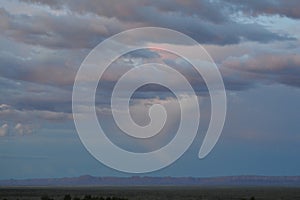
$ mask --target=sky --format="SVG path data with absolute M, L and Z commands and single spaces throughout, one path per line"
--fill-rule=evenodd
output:
M 166 88 L 153 84 L 138 89 L 131 99 L 131 114 L 136 123 L 143 125 L 149 123 L 147 108 L 156 102 L 165 105 L 170 117 L 156 140 L 142 141 L 128 137 L 120 131 L 113 120 L 110 101 L 113 86 L 124 72 L 130 68 L 146 63 L 153 62 L 170 65 L 184 75 L 190 82 L 197 95 L 201 111 L 201 121 L 196 139 L 184 155 L 171 165 L 155 172 L 138 174 L 142 176 L 184 176 L 203 177 L 241 175 L 257 175 L 290 176 L 300 175 L 300 103 L 300 2 L 293 0 L 240 1 L 236 0 L 164 0 L 160 1 L 132 0 L 125 1 L 71 0 L 13 0 L 0 3 L 0 179 L 48 178 L 57 177 L 73 177 L 87 174 L 95 176 L 131 176 L 136 174 L 120 172 L 105 166 L 90 154 L 81 142 L 75 128 L 72 112 L 72 90 L 76 74 L 81 64 L 93 48 L 106 39 L 125 30 L 142 27 L 160 27 L 172 29 L 184 33 L 202 45 L 210 55 L 220 71 L 224 81 L 227 97 L 227 114 L 225 124 L 219 141 L 207 157 L 199 160 L 198 155 L 210 118 L 210 99 L 203 78 L 195 72 L 187 61 L 172 53 L 151 48 L 132 52 L 122 56 L 113 62 L 99 83 L 105 86 L 97 89 L 96 100 L 97 115 L 100 123 L 107 132 L 107 136 L 117 145 L 130 151 L 145 152 L 158 149 L 171 140 L 178 127 L 178 103 L 174 95 Z M 176 45 L 180 48 L 186 46 L 179 41 Z M 163 79 L 174 80 L 166 74 Z

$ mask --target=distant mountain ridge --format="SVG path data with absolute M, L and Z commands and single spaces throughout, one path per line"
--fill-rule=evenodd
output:
M 184 177 L 148 177 L 146 176 L 142 177 L 138 176 L 128 177 L 96 177 L 88 175 L 76 177 L 56 178 L 30 179 L 17 180 L 13 179 L 7 180 L 0 180 L 0 186 L 4 187 L 9 186 L 291 186 L 300 187 L 300 176 L 238 176 L 216 177 L 206 178 Z

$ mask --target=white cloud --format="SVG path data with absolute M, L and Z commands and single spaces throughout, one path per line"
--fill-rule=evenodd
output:
M 21 135 L 25 135 L 33 133 L 35 129 L 34 128 L 33 126 L 27 124 L 17 123 L 15 127 L 14 126 L 14 130 L 17 134 Z
M 6 104 L 0 104 L 0 111 L 6 110 L 10 108 L 10 106 Z
M 61 112 L 56 112 L 44 110 L 21 110 L 14 108 L 9 105 L 4 104 L 0 105 L 0 120 L 5 120 L 16 121 L 20 122 L 21 121 L 26 121 L 24 122 L 32 121 L 33 119 L 49 121 L 60 121 L 71 120 L 72 118 L 72 114 Z
M 21 110 L 9 105 L 5 104 L 0 104 L 0 121 L 8 122 L 0 127 L 0 136 L 7 136 L 9 131 L 13 135 L 27 135 L 32 133 L 36 131 L 37 129 L 42 127 L 44 123 L 53 123 L 64 122 L 72 119 L 72 114 L 68 113 L 48 111 L 44 110 Z
M 0 128 L 0 138 L 2 136 L 6 136 L 8 133 L 8 127 L 9 129 L 8 124 L 4 123 L 6 124 L 3 124 Z

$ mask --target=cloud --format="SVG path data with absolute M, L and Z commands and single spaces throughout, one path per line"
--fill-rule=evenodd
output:
M 205 0 L 197 1 L 173 1 L 171 0 L 153 1 L 150 2 L 146 0 L 129 0 L 125 2 L 121 2 L 117 0 L 107 1 L 90 0 L 83 3 L 79 1 L 68 1 L 70 0 L 62 1 L 28 0 L 24 0 L 24 2 L 33 3 L 40 5 L 46 5 L 53 9 L 67 9 L 71 11 L 76 13 L 83 14 L 92 13 L 101 16 L 106 16 L 110 18 L 116 18 L 123 21 L 136 21 L 143 22 L 148 18 L 147 13 L 156 11 L 158 13 L 180 13 L 184 15 L 195 16 L 210 21 L 217 23 L 227 20 L 228 18 L 225 14 L 221 12 L 221 6 L 217 3 L 211 3 Z
M 8 134 L 8 127 L 9 129 L 8 124 L 4 123 L 6 124 L 3 124 L 0 128 L 0 137 L 5 136 Z
M 76 51 L 71 55 L 67 52 L 59 52 L 61 53 L 50 51 L 41 51 L 38 53 L 32 53 L 30 48 L 27 55 L 20 56 L 16 54 L 13 54 L 5 50 L 0 52 L 0 71 L 1 77 L 18 80 L 51 85 L 55 85 L 64 86 L 73 84 L 77 69 L 79 65 L 77 58 L 73 59 L 76 55 Z M 26 51 L 26 48 L 23 49 Z
M 264 1 L 256 0 L 247 1 L 231 0 L 224 0 L 229 3 L 230 3 L 233 8 L 237 11 L 241 11 L 248 15 L 256 16 L 261 15 L 277 15 L 289 17 L 289 18 L 300 19 L 300 5 L 299 1 L 291 0 L 268 0 Z
M 4 121 L 8 123 L 6 123 L 0 127 L 0 136 L 6 136 L 9 132 L 13 135 L 26 135 L 31 134 L 41 128 L 44 124 L 49 123 L 53 124 L 54 123 L 60 123 L 72 120 L 72 114 L 59 112 L 55 112 L 43 110 L 23 110 L 25 109 L 20 110 L 6 104 L 0 104 L 0 121 Z
M 20 110 L 12 107 L 9 105 L 3 104 L 1 105 L 0 106 L 0 119 L 3 120 L 22 121 L 29 122 L 31 121 L 42 120 L 54 122 L 62 122 L 66 120 L 70 120 L 72 119 L 72 115 L 68 113 L 58 112 L 49 111 L 45 110 L 23 110 L 25 109 Z
M 123 25 L 116 20 L 103 17 L 82 17 L 77 15 L 67 14 L 57 16 L 49 13 L 48 15 L 37 14 L 33 16 L 22 14 L 12 14 L 1 7 L 0 12 L 1 21 L 0 22 L 1 34 L 11 38 L 16 41 L 39 46 L 45 46 L 48 48 L 56 49 L 73 48 L 91 48 L 107 37 L 123 29 Z
M 285 29 L 276 34 L 250 16 L 267 15 L 278 15 L 296 18 L 297 14 L 283 9 L 292 9 L 292 3 L 288 2 L 287 8 L 275 8 L 275 4 L 268 1 L 260 3 L 256 1 L 247 2 L 229 1 L 172 1 L 168 0 L 158 1 L 138 1 L 130 0 L 125 2 L 103 1 L 51 1 L 29 0 L 27 6 L 35 4 L 32 8 L 37 12 L 14 12 L 5 7 L 0 9 L 0 94 L 0 101 L 3 105 L 0 109 L 0 119 L 13 122 L 7 124 L 11 131 L 23 130 L 35 120 L 50 123 L 65 122 L 71 120 L 72 87 L 78 67 L 90 50 L 102 40 L 118 32 L 131 28 L 145 26 L 162 26 L 184 32 L 198 41 L 220 49 L 220 57 L 216 61 L 221 71 L 227 90 L 246 90 L 262 84 L 284 84 L 299 87 L 299 50 L 291 50 L 287 47 L 275 51 L 276 47 L 270 45 L 279 41 L 283 44 L 290 45 L 293 38 L 285 34 Z M 104 76 L 102 81 L 104 88 L 97 93 L 96 104 L 105 107 L 110 101 L 110 93 L 117 79 L 132 66 L 152 62 L 169 64 L 186 76 L 199 96 L 207 94 L 207 89 L 203 80 L 200 75 L 190 68 L 189 64 L 173 55 L 151 49 L 143 51 L 136 51 L 123 57 L 113 64 Z M 173 97 L 170 92 L 157 85 L 149 85 L 141 88 L 132 98 L 141 100 L 158 98 L 165 99 Z M 232 16 L 241 12 L 250 22 L 246 23 L 236 20 Z M 266 4 L 274 9 L 269 11 L 263 9 Z M 247 8 L 253 8 L 252 12 L 247 14 Z M 264 47 L 272 49 L 263 51 Z M 173 79 L 166 74 L 165 78 Z M 247 44 L 251 47 L 243 49 Z M 19 128 L 14 129 L 19 122 Z M 296 11 L 298 7 L 294 2 Z M 172 84 L 176 85 L 176 79 Z
M 18 110 L 29 110 L 46 111 L 59 112 L 70 113 L 71 109 L 72 93 L 71 88 L 65 89 L 46 85 L 13 80 L 0 77 L 0 86 L 1 84 L 0 91 L 1 95 L 0 96 L 0 102 L 3 104 L 7 104 L 14 108 Z
M 184 33 L 192 37 L 202 44 L 220 44 L 222 45 L 239 43 L 243 41 L 249 41 L 268 42 L 276 40 L 290 40 L 295 38 L 282 34 L 274 33 L 265 27 L 256 23 L 246 24 L 236 22 L 229 17 L 231 15 L 230 10 L 226 4 L 220 1 L 186 1 L 188 2 L 166 0 L 162 1 L 140 1 L 132 0 L 124 2 L 104 1 L 97 1 L 91 0 L 84 3 L 76 1 L 63 1 L 59 2 L 39 1 L 26 1 L 29 3 L 34 3 L 42 6 L 47 5 L 52 9 L 63 11 L 62 14 L 56 15 L 48 12 L 48 15 L 36 14 L 32 16 L 26 15 L 11 14 L 3 9 L 0 13 L 3 22 L 1 27 L 5 35 L 17 41 L 35 45 L 41 45 L 49 48 L 62 49 L 85 48 L 92 48 L 100 42 L 110 36 L 123 30 L 137 27 L 150 26 L 156 26 L 175 29 Z
M 34 132 L 34 127 L 30 126 L 31 125 L 26 125 L 19 123 L 17 123 L 14 128 L 14 131 L 19 135 L 25 135 L 30 134 Z
M 177 12 L 183 15 L 194 16 L 216 23 L 220 23 L 229 20 L 228 14 L 233 11 L 236 12 L 242 11 L 251 15 L 261 15 L 265 14 L 274 15 L 281 15 L 292 18 L 300 18 L 300 5 L 298 1 L 290 0 L 268 0 L 264 1 L 256 0 L 249 1 L 229 0 L 221 0 L 217 1 L 201 0 L 174 1 L 170 0 L 155 1 L 139 0 L 129 0 L 125 2 L 120 2 L 116 0 L 109 1 L 89 0 L 84 3 L 79 1 L 69 0 L 62 1 L 56 0 L 23 0 L 24 2 L 33 3 L 40 5 L 46 5 L 53 9 L 68 9 L 74 12 L 83 14 L 86 13 L 93 13 L 98 15 L 102 15 L 110 17 L 115 17 L 119 19 L 132 21 L 133 19 L 142 21 L 145 17 L 145 11 L 152 9 L 161 12 Z M 136 9 L 140 7 L 140 10 Z
M 252 43 L 250 43 L 248 47 L 243 46 L 227 47 L 220 47 L 217 53 L 218 57 L 215 59 L 220 63 L 217 63 L 223 78 L 226 90 L 231 91 L 239 91 L 246 90 L 258 87 L 262 85 L 277 84 L 283 84 L 296 87 L 300 86 L 298 77 L 300 76 L 299 68 L 300 64 L 297 50 L 293 50 L 276 46 L 274 47 L 270 47 L 266 45 L 262 47 Z M 181 58 L 164 52 L 156 52 L 160 55 L 159 57 L 160 63 L 171 66 L 185 76 L 189 80 L 197 95 L 204 96 L 208 95 L 208 91 L 205 83 L 201 76 L 188 62 Z M 110 94 L 109 90 L 113 90 L 113 86 L 117 81 L 127 70 L 121 62 L 118 63 L 104 73 L 105 79 L 100 81 L 102 85 L 106 87 L 100 89 L 99 94 L 109 94 L 106 96 L 97 96 L 98 99 L 110 101 Z M 158 97 L 162 99 L 173 97 L 171 92 L 160 86 L 152 84 L 141 87 L 132 97 L 135 99 L 146 99 Z M 171 85 L 175 87 L 179 84 L 170 74 L 163 75 L 163 71 L 158 73 L 164 77 L 162 78 L 172 80 Z M 143 78 L 143 75 L 135 75 L 138 77 L 132 77 L 133 82 L 137 78 Z M 154 73 L 145 73 L 144 76 L 154 76 Z M 147 59 L 143 59 L 142 63 L 147 63 Z M 257 48 L 261 50 L 252 50 Z M 276 47 L 276 51 L 272 49 Z M 290 50 L 290 54 L 286 52 Z
M 243 77 L 247 79 L 253 81 L 251 82 L 257 81 L 269 83 L 279 83 L 287 85 L 296 87 L 300 87 L 300 59 L 299 55 L 295 54 L 272 54 L 262 54 L 250 56 L 246 56 L 229 58 L 222 63 L 223 67 L 231 69 L 236 70 L 240 72 L 239 77 Z M 245 75 L 243 76 L 242 73 Z

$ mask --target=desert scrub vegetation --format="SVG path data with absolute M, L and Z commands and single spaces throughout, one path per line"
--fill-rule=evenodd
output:
M 115 196 L 109 197 L 111 196 L 107 197 L 97 196 L 86 195 L 82 197 L 73 197 L 70 195 L 65 195 L 63 198 L 63 200 L 128 200 L 127 198 L 113 197 Z M 54 198 L 48 196 L 48 195 L 44 195 L 39 199 L 44 200 L 54 200 Z

